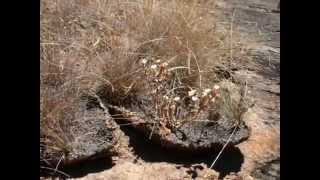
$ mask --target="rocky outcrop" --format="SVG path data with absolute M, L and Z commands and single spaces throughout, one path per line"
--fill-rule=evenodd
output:
M 79 106 L 78 111 L 73 119 L 69 128 L 65 133 L 64 145 L 66 149 L 65 151 L 53 151 L 51 148 L 50 151 L 45 146 L 41 148 L 40 152 L 42 161 L 40 162 L 46 167 L 57 167 L 55 166 L 63 167 L 73 165 L 81 162 L 86 160 L 95 159 L 101 157 L 109 156 L 115 153 L 113 148 L 117 141 L 116 139 L 119 128 L 111 117 L 109 113 L 101 108 L 97 107 L 87 107 L 87 103 L 83 103 Z
M 260 0 L 254 0 L 242 1 L 232 0 L 227 2 L 223 1 L 219 1 L 217 8 L 220 20 L 230 22 L 233 18 L 233 27 L 235 31 L 239 31 L 243 36 L 241 40 L 245 46 L 249 49 L 249 54 L 250 60 L 243 63 L 237 61 L 234 65 L 234 78 L 247 82 L 248 96 L 255 98 L 255 105 L 246 116 L 248 126 L 252 129 L 250 138 L 245 142 L 238 145 L 244 156 L 244 162 L 242 165 L 242 169 L 239 173 L 244 175 L 245 179 L 280 179 L 279 173 L 273 173 L 272 168 L 264 168 L 260 171 L 256 168 L 267 164 L 273 159 L 278 159 L 276 164 L 280 165 L 280 13 L 280 1 L 276 0 L 270 0 L 266 1 Z M 259 171 L 258 175 L 253 178 L 248 177 L 252 172 L 256 174 Z
M 249 138 L 250 134 L 250 130 L 243 119 L 236 113 L 245 113 L 243 112 L 236 112 L 241 99 L 239 92 L 239 88 L 231 82 L 221 83 L 222 95 L 215 106 L 213 110 L 201 112 L 196 119 L 185 121 L 175 127 L 167 127 L 162 122 L 155 119 L 156 115 L 153 109 L 150 108 L 153 101 L 148 101 L 148 97 L 137 97 L 135 102 L 132 104 L 126 104 L 122 107 L 105 104 L 105 106 L 109 107 L 112 114 L 122 114 L 120 119 L 118 115 L 118 123 L 123 123 L 128 124 L 144 134 L 146 139 L 148 138 L 165 148 L 184 151 L 192 152 L 196 153 L 208 150 L 220 150 L 222 146 L 228 143 L 228 147 L 236 145 Z M 182 113 L 187 110 L 183 108 Z

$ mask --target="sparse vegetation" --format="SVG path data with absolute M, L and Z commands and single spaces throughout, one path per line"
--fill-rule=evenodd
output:
M 66 1 L 59 0 L 55 1 L 41 1 L 41 75 L 41 112 L 40 116 L 41 134 L 41 159 L 46 162 L 50 156 L 67 156 L 71 148 L 70 143 L 75 134 L 69 129 L 76 123 L 82 123 L 77 120 L 80 109 L 79 104 L 83 96 L 102 92 L 111 105 L 123 105 L 128 101 L 139 96 L 145 96 L 152 99 L 153 103 L 151 109 L 156 112 L 158 121 L 165 124 L 169 128 L 174 128 L 189 118 L 196 119 L 198 112 L 207 110 L 210 104 L 214 104 L 218 95 L 218 84 L 221 80 L 215 73 L 214 68 L 218 65 L 225 65 L 231 57 L 242 56 L 239 43 L 234 43 L 231 55 L 229 50 L 231 41 L 228 33 L 216 30 L 212 1 L 188 0 L 165 0 L 161 1 L 151 0 L 117 0 L 113 1 L 105 0 L 70 0 Z M 187 112 L 179 112 L 179 106 L 186 106 Z M 237 35 L 233 35 L 234 40 Z

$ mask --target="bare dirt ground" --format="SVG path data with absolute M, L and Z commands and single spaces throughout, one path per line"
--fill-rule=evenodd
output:
M 121 145 L 118 147 L 121 154 L 113 159 L 114 164 L 106 166 L 99 163 L 90 164 L 90 168 L 82 167 L 77 169 L 77 173 L 68 172 L 76 178 L 74 179 L 88 180 L 111 179 L 127 180 L 160 179 L 267 179 L 280 179 L 280 96 L 280 13 L 273 11 L 277 8 L 278 0 L 255 0 L 239 1 L 235 0 L 225 1 L 219 0 L 216 7 L 219 11 L 220 24 L 227 27 L 230 23 L 225 24 L 225 22 L 232 22 L 233 28 L 239 30 L 252 57 L 252 63 L 234 63 L 233 74 L 236 79 L 241 79 L 247 82 L 248 95 L 254 98 L 255 104 L 246 115 L 246 123 L 252 130 L 251 137 L 246 141 L 238 145 L 234 152 L 223 153 L 213 170 L 208 168 L 217 154 L 212 154 L 188 156 L 181 158 L 176 158 L 177 154 L 172 153 L 162 150 L 146 141 L 144 141 L 140 135 L 130 133 L 130 128 L 125 127 L 121 127 L 124 132 L 120 137 Z

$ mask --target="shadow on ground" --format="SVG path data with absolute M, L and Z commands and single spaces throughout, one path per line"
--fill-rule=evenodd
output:
M 90 173 L 94 173 L 99 172 L 112 168 L 113 165 L 112 160 L 110 157 L 105 157 L 107 158 L 102 158 L 81 163 L 75 166 L 69 167 L 64 169 L 64 173 L 65 172 L 71 176 L 76 178 L 78 177 L 82 177 Z
M 161 148 L 159 145 L 153 143 L 140 133 L 136 131 L 131 127 L 127 126 L 121 126 L 121 129 L 130 139 L 129 143 L 138 159 L 148 162 L 165 162 L 177 164 L 181 165 L 185 167 L 190 167 L 202 163 L 206 164 L 209 168 L 212 163 L 216 157 L 219 152 L 203 152 L 195 154 L 188 153 L 179 151 L 174 151 Z M 220 173 L 220 178 L 222 178 L 228 174 L 232 172 L 239 172 L 244 159 L 243 155 L 239 149 L 240 148 L 233 147 L 228 150 L 222 153 L 219 159 L 214 166 L 213 169 Z
M 51 170 L 44 170 L 39 174 L 43 177 L 58 177 L 62 179 L 66 179 L 69 175 L 72 178 L 77 178 L 85 176 L 91 173 L 95 173 L 103 171 L 111 168 L 113 165 L 112 161 L 110 157 L 103 157 L 105 158 L 101 158 L 93 160 L 84 161 L 76 165 L 71 166 L 59 169 L 59 171 L 58 172 L 54 172 L 54 168 Z

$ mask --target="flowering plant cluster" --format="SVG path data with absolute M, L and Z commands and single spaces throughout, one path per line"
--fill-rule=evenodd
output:
M 198 118 L 200 113 L 206 111 L 212 105 L 213 105 L 220 96 L 219 90 L 221 86 L 215 85 L 211 88 L 202 89 L 200 88 L 193 88 L 183 83 L 176 79 L 173 70 L 178 69 L 177 67 L 170 67 L 168 62 L 163 62 L 160 60 L 148 60 L 144 58 L 139 61 L 144 66 L 145 77 L 148 83 L 148 85 L 151 89 L 150 94 L 154 107 L 153 107 L 156 111 L 156 115 L 155 119 L 159 119 L 159 123 L 163 126 L 167 128 L 172 129 L 176 128 L 183 124 L 183 122 L 195 120 Z M 175 83 L 175 87 L 170 86 Z

